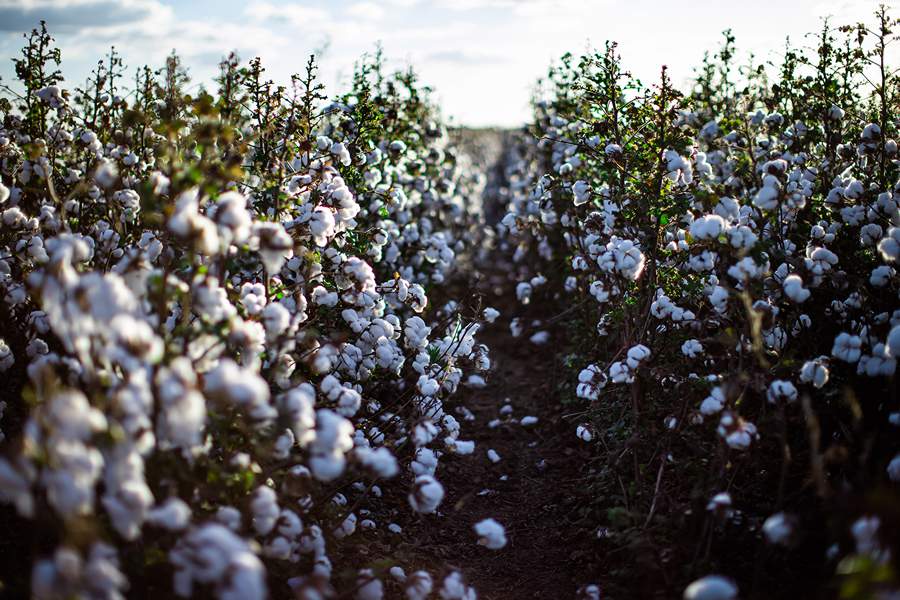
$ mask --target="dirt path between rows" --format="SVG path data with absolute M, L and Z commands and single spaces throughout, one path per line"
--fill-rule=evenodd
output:
M 474 456 L 444 456 L 436 474 L 447 491 L 439 515 L 426 517 L 409 532 L 415 541 L 409 553 L 428 565 L 442 564 L 460 569 L 468 582 L 476 588 L 480 599 L 495 600 L 531 598 L 556 599 L 573 598 L 579 585 L 590 582 L 590 575 L 579 568 L 575 555 L 578 547 L 584 547 L 584 530 L 571 527 L 585 450 L 577 443 L 573 424 L 563 421 L 557 389 L 562 373 L 557 372 L 554 339 L 541 347 L 530 342 L 527 337 L 513 338 L 508 325 L 517 310 L 514 270 L 500 250 L 494 250 L 478 267 L 476 290 L 483 295 L 485 304 L 502 311 L 496 323 L 480 331 L 477 337 L 490 348 L 492 367 L 484 389 L 462 388 L 459 403 L 471 411 L 475 420 L 464 421 L 460 438 L 476 441 Z M 473 524 L 490 516 L 505 526 L 508 543 L 503 549 L 491 551 L 477 544 Z M 486 212 L 497 214 L 497 197 L 486 197 Z M 534 425 L 522 425 L 522 417 L 538 417 Z M 495 464 L 487 456 L 491 448 L 501 457 Z M 496 181 L 489 184 L 489 190 L 498 186 Z

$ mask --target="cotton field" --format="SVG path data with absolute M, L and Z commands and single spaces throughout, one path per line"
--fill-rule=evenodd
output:
M 531 121 L 516 129 L 464 127 L 447 121 L 438 98 L 413 68 L 393 69 L 379 49 L 358 59 L 342 89 L 325 88 L 316 55 L 296 60 L 290 81 L 275 81 L 263 60 L 226 55 L 210 82 L 190 80 L 190 64 L 173 51 L 164 64 L 134 69 L 113 48 L 82 85 L 65 78 L 66 49 L 42 21 L 13 58 L 15 80 L 0 79 L 0 586 L 9 598 L 436 599 L 604 598 L 892 598 L 900 596 L 900 413 L 896 369 L 900 348 L 900 82 L 893 61 L 900 23 L 882 6 L 864 24 L 828 22 L 775 57 L 744 55 L 729 31 L 681 86 L 661 64 L 655 81 L 638 80 L 614 41 L 559 58 L 536 82 Z

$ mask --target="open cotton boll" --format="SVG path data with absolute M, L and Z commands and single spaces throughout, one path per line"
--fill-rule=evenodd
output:
M 529 339 L 530 342 L 537 345 L 544 345 L 549 341 L 550 337 L 550 333 L 547 331 L 539 331 L 532 335 Z
M 858 336 L 852 335 L 846 332 L 842 332 L 835 338 L 832 350 L 832 356 L 849 363 L 855 363 L 860 359 L 861 353 L 862 339 Z
M 473 388 L 478 389 L 484 388 L 487 385 L 483 376 L 477 374 L 473 374 L 468 377 L 466 381 L 466 385 Z
M 576 600 L 601 600 L 601 590 L 599 586 L 595 584 L 587 584 L 578 588 L 575 596 Z
M 886 469 L 890 479 L 894 482 L 900 482 L 900 454 L 894 456 L 888 465 Z
M 893 358 L 900 358 L 900 324 L 891 329 L 888 335 L 885 346 L 886 348 L 886 355 Z
M 429 514 L 434 512 L 440 504 L 444 496 L 444 487 L 435 479 L 429 475 L 420 475 L 416 477 L 411 493 L 407 497 L 412 508 L 417 512 L 425 514 Z
M 489 449 L 487 452 L 488 459 L 493 463 L 496 463 L 500 462 L 501 458 L 499 454 L 493 449 Z
M 698 340 L 694 339 L 689 339 L 682 344 L 681 348 L 682 354 L 690 358 L 694 358 L 702 354 L 704 350 L 702 344 Z
M 439 591 L 439 596 L 441 600 L 476 600 L 477 594 L 473 588 L 466 585 L 461 573 L 454 571 L 449 574 L 444 578 L 441 589 Z
M 719 575 L 708 575 L 691 583 L 685 590 L 683 596 L 683 600 L 737 600 L 739 590 L 735 583 L 729 578 Z
M 407 600 L 426 600 L 433 590 L 433 580 L 428 572 L 420 570 L 414 572 L 407 577 L 404 592 Z
M 146 522 L 171 531 L 179 531 L 184 529 L 189 525 L 192 513 L 190 507 L 178 497 L 171 497 L 161 505 L 150 510 L 147 515 Z
M 493 518 L 487 518 L 475 524 L 474 529 L 479 538 L 478 543 L 492 550 L 497 550 L 502 548 L 507 544 L 507 540 L 504 527 Z
M 591 189 L 589 184 L 582 180 L 577 180 L 571 187 L 574 198 L 574 205 L 579 206 L 587 203 L 590 199 Z
M 593 435 L 592 429 L 589 425 L 583 424 L 577 426 L 576 431 L 576 436 L 581 440 L 585 442 L 591 442 L 594 436 Z
M 805 362 L 801 368 L 800 375 L 800 380 L 805 383 L 812 383 L 815 388 L 822 388 L 828 382 L 830 373 L 828 368 L 827 361 L 828 357 L 823 356 L 813 360 Z
M 697 240 L 716 240 L 726 229 L 726 224 L 724 218 L 716 214 L 708 214 L 698 218 L 691 224 L 690 229 L 691 236 Z
M 792 519 L 782 512 L 769 516 L 764 523 L 762 529 L 764 535 L 767 541 L 774 545 L 785 545 L 789 542 L 794 529 Z
M 791 274 L 785 278 L 783 285 L 784 292 L 790 299 L 797 303 L 801 303 L 807 300 L 810 295 L 810 291 L 803 287 L 803 280 L 797 274 Z
M 525 427 L 535 425 L 538 421 L 538 417 L 534 416 L 525 416 L 520 420 L 520 424 Z
M 770 385 L 767 392 L 767 398 L 769 403 L 776 404 L 782 401 L 788 403 L 792 403 L 796 401 L 798 395 L 798 391 L 792 382 L 783 380 L 774 380 Z
M 482 315 L 485 320 L 489 323 L 494 323 L 496 319 L 500 316 L 500 312 L 492 307 L 487 307 L 482 311 Z

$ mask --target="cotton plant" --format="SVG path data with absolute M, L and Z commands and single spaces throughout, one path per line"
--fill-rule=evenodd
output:
M 860 38 L 848 38 L 850 29 L 822 28 L 817 55 L 791 49 L 785 68 L 774 80 L 750 73 L 736 90 L 733 38 L 698 71 L 694 87 L 683 95 L 672 87 L 665 72 L 653 87 L 641 85 L 624 71 L 615 43 L 579 57 L 568 55 L 543 79 L 529 131 L 507 154 L 508 205 L 498 229 L 516 273 L 518 313 L 510 315 L 512 335 L 525 337 L 532 314 L 549 303 L 561 314 L 559 369 L 569 377 L 563 391 L 579 408 L 578 419 L 569 422 L 578 440 L 619 456 L 633 455 L 654 473 L 662 465 L 662 482 L 687 465 L 722 473 L 737 465 L 806 474 L 815 481 L 815 494 L 857 498 L 895 477 L 896 441 L 885 432 L 893 399 L 882 410 L 863 398 L 893 398 L 898 324 L 900 187 L 894 110 L 884 103 L 886 88 L 857 76 L 863 60 L 882 60 L 893 20 L 880 10 L 874 26 L 859 25 Z M 823 428 L 821 446 L 865 458 L 869 475 L 861 479 L 840 468 L 855 484 L 844 489 L 829 466 L 796 463 L 796 453 L 807 447 L 812 422 Z M 641 477 L 619 466 L 599 474 L 597 485 L 623 490 L 616 502 L 635 508 L 629 483 L 644 482 L 642 511 L 655 520 L 659 493 L 652 477 Z M 747 506 L 732 489 L 733 498 L 777 546 L 821 524 L 790 518 L 765 521 L 778 511 L 766 506 Z M 878 440 L 877 451 L 866 450 L 846 428 L 854 426 L 835 404 L 844 393 L 858 393 L 868 433 Z M 737 597 L 737 587 L 717 575 L 688 588 L 686 597 Z M 747 476 L 746 485 L 800 503 L 816 500 L 786 482 L 771 489 Z M 846 87 L 826 72 L 841 61 L 846 68 Z M 696 449 L 665 464 L 673 443 Z M 711 474 L 709 497 L 721 492 L 726 480 Z M 835 52 L 845 42 L 862 54 Z M 549 281 L 534 287 L 531 279 L 543 274 Z M 723 534 L 708 526 L 706 539 Z
M 31 34 L 36 60 L 20 71 L 26 96 L 0 103 L 0 212 L 0 299 L 16 330 L 0 341 L 0 371 L 19 373 L 36 402 L 21 406 L 25 422 L 8 436 L 0 463 L 1 498 L 40 532 L 49 527 L 66 541 L 68 529 L 90 524 L 77 545 L 33 556 L 32 588 L 40 596 L 122 597 L 142 565 L 120 559 L 123 546 L 139 543 L 172 568 L 167 595 L 258 599 L 272 596 L 271 573 L 291 571 L 293 590 L 359 589 L 378 597 L 381 579 L 363 568 L 352 582 L 332 562 L 333 548 L 390 528 L 382 487 L 394 486 L 411 500 L 406 512 L 436 513 L 445 491 L 435 476 L 443 453 L 469 454 L 475 450 L 452 415 L 460 385 L 490 368 L 489 350 L 475 338 L 480 326 L 497 318 L 499 312 L 459 300 L 438 307 L 428 303 L 480 239 L 480 179 L 472 172 L 468 157 L 453 145 L 433 103 L 411 73 L 385 75 L 378 60 L 362 63 L 352 91 L 329 101 L 316 81 L 314 61 L 284 89 L 267 81 L 258 59 L 241 68 L 235 60 L 224 60 L 216 94 L 185 95 L 186 76 L 178 58 L 171 56 L 159 78 L 149 69 L 140 71 L 135 90 L 125 90 L 102 62 L 88 90 L 66 90 L 55 67 L 59 57 L 45 29 Z M 429 574 L 419 572 L 407 588 L 426 595 L 432 586 Z M 102 94 L 117 99 L 96 104 Z

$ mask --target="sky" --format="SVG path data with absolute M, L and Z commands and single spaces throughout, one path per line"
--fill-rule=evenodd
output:
M 653 81 L 665 63 L 675 83 L 684 86 L 706 51 L 715 51 L 726 28 L 734 30 L 738 49 L 777 61 L 787 35 L 797 44 L 812 43 L 804 34 L 818 29 L 821 17 L 830 16 L 835 24 L 853 23 L 872 14 L 878 0 L 495 0 L 0 0 L 0 56 L 0 77 L 7 81 L 13 73 L 11 59 L 23 45 L 22 35 L 44 18 L 62 50 L 63 70 L 68 86 L 81 84 L 91 68 L 114 44 L 129 67 L 160 66 L 171 49 L 178 50 L 195 81 L 209 82 L 221 58 L 234 49 L 244 60 L 260 55 L 271 79 L 287 84 L 291 73 L 302 71 L 309 53 L 319 53 L 321 78 L 331 93 L 345 90 L 356 59 L 380 43 L 392 67 L 414 66 L 422 82 L 433 87 L 450 122 L 472 126 L 517 126 L 529 120 L 528 104 L 536 81 L 553 61 L 568 51 L 577 53 L 610 40 L 618 41 L 625 67 L 644 81 Z M 900 9 L 900 0 L 888 0 L 887 5 Z

